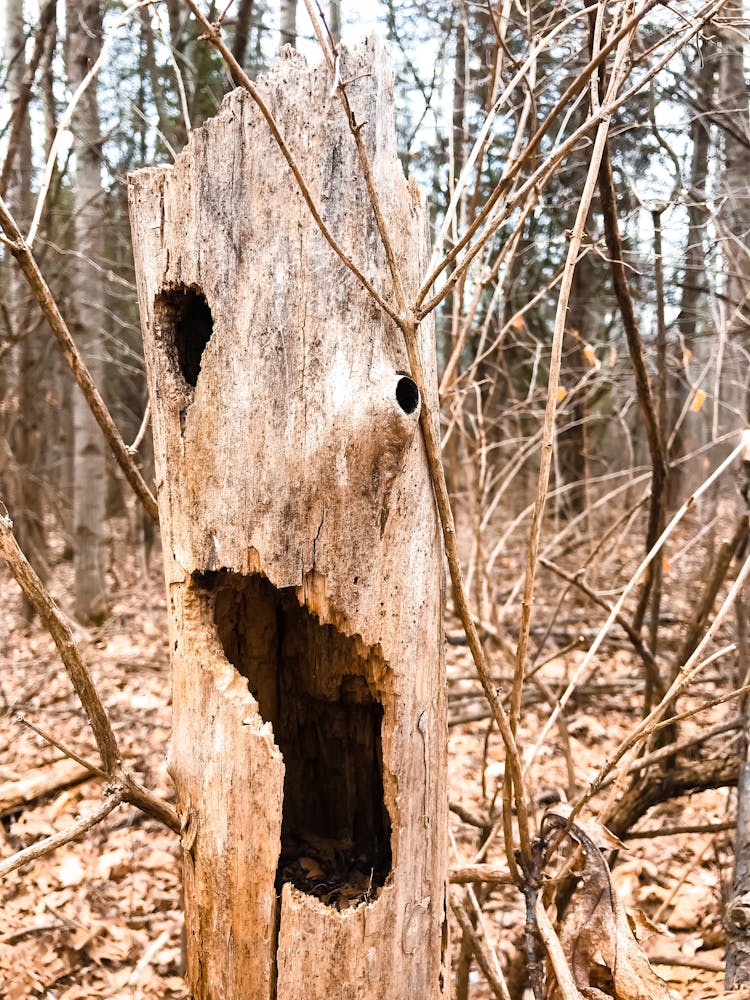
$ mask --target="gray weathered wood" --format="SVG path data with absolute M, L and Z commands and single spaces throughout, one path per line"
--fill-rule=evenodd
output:
M 194 134 L 172 168 L 141 170 L 130 179 L 131 220 L 151 403 L 172 644 L 174 724 L 170 761 L 183 822 L 184 874 L 190 986 L 197 999 L 438 998 L 448 994 L 446 899 L 446 725 L 442 645 L 442 543 L 418 422 L 419 408 L 400 335 L 322 239 L 263 120 L 244 90 L 227 96 L 217 116 Z M 386 299 L 392 300 L 385 260 L 351 136 L 325 67 L 309 68 L 301 56 L 288 51 L 259 84 L 330 228 Z M 370 40 L 343 56 L 342 76 L 372 159 L 373 171 L 410 295 L 418 286 L 428 250 L 426 211 L 417 187 L 405 181 L 395 153 L 391 74 L 381 42 Z M 421 333 L 431 392 L 435 393 L 433 329 L 426 322 Z

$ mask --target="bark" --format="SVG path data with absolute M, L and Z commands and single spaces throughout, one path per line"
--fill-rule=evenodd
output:
M 240 65 L 244 67 L 248 46 L 250 31 L 252 27 L 254 4 L 254 0 L 239 0 L 237 19 L 232 46 L 232 53 Z M 239 81 L 235 80 L 235 84 L 239 86 Z
M 728 337 L 737 344 L 738 385 L 744 387 L 744 398 L 738 402 L 742 410 L 748 412 L 748 389 L 746 353 L 750 345 L 750 248 L 747 243 L 750 232 L 750 125 L 748 121 L 749 91 L 744 72 L 743 11 L 742 0 L 731 0 L 724 8 L 723 13 L 732 26 L 723 31 L 721 41 L 719 92 L 724 144 L 724 159 L 722 185 L 724 199 L 721 220 L 724 232 L 722 248 L 727 268 L 726 292 L 731 303 Z
M 722 123 L 724 127 L 723 214 L 724 241 L 723 248 L 728 274 L 726 290 L 732 306 L 727 334 L 737 344 L 738 384 L 744 387 L 744 399 L 740 400 L 741 409 L 748 413 L 749 405 L 746 353 L 750 344 L 750 250 L 747 245 L 750 228 L 750 124 L 748 120 L 749 92 L 744 72 L 744 43 L 741 29 L 744 8 L 741 0 L 730 0 L 722 11 L 732 25 L 722 33 L 719 84 Z M 734 851 L 735 865 L 731 894 L 727 909 L 726 983 L 729 989 L 750 983 L 750 763 L 748 757 L 750 730 L 749 706 L 746 700 L 743 706 L 745 717 L 745 747 L 739 771 L 737 798 L 737 828 Z
M 3 448 L 3 486 L 7 491 L 7 501 L 15 518 L 18 538 L 43 576 L 47 576 L 43 478 L 44 457 L 42 423 L 45 399 L 39 389 L 39 371 L 41 348 L 41 334 L 32 311 L 31 299 L 22 275 L 14 267 L 8 274 L 7 295 L 8 314 L 12 318 L 11 345 L 8 358 L 4 365 L 6 399 L 10 402 L 4 428 L 8 443 Z M 12 110 L 8 148 L 0 178 L 0 194 L 7 194 L 9 203 L 23 226 L 30 222 L 33 209 L 31 190 L 31 136 L 28 111 L 31 82 L 41 56 L 50 20 L 49 6 L 43 10 L 30 67 L 25 60 L 26 29 L 21 0 L 9 0 L 6 6 L 5 56 L 7 69 L 7 91 Z M 32 611 L 27 603 L 26 612 Z
M 250 96 L 239 90 L 226 97 L 218 116 L 194 134 L 173 167 L 142 171 L 131 177 L 131 220 L 150 395 L 170 615 L 175 725 L 169 758 L 182 817 L 189 982 L 196 1000 L 439 997 L 446 995 L 446 725 L 441 634 L 441 537 L 418 420 L 421 405 L 400 334 L 324 240 Z M 330 97 L 326 67 L 309 70 L 302 56 L 288 52 L 258 84 L 327 222 L 381 289 L 386 263 L 346 118 Z M 341 73 L 365 143 L 409 296 L 415 294 L 427 257 L 427 215 L 418 190 L 404 180 L 396 157 L 391 78 L 381 43 L 370 42 L 342 55 Z M 429 374 L 428 393 L 436 397 L 433 327 L 421 324 L 421 350 Z
M 704 302 L 707 285 L 704 244 L 705 229 L 708 217 L 706 205 L 708 198 L 707 185 L 709 162 L 710 136 L 709 125 L 702 112 L 712 104 L 715 70 L 715 62 L 710 44 L 705 41 L 701 47 L 701 61 L 696 84 L 698 110 L 691 121 L 691 138 L 692 148 L 688 200 L 688 229 L 684 258 L 684 272 L 679 311 L 676 324 L 679 335 L 671 371 L 670 395 L 672 402 L 671 427 L 675 427 L 691 387 L 682 373 L 685 367 L 684 356 L 690 357 L 696 352 L 701 306 Z M 679 497 L 691 492 L 692 485 L 687 476 L 688 463 L 674 464 L 676 460 L 696 449 L 700 443 L 703 418 L 693 416 L 677 430 L 669 455 L 672 464 L 669 480 L 670 506 L 676 506 Z
M 76 318 L 73 334 L 81 354 L 95 383 L 101 386 L 103 375 L 103 349 L 101 331 L 103 316 L 103 287 L 101 275 L 87 262 L 101 260 L 103 233 L 101 222 L 100 129 L 96 79 L 81 97 L 74 129 L 75 171 L 73 229 L 77 255 L 73 262 Z M 101 620 L 106 611 L 106 589 L 104 569 L 104 521 L 106 478 L 103 440 L 96 421 L 81 391 L 77 388 L 74 394 L 74 519 L 75 609 L 77 618 L 84 623 Z M 66 8 L 68 76 L 71 88 L 76 89 L 97 56 L 101 44 L 102 16 L 98 0 L 68 0 Z
M 558 500 L 558 508 L 566 517 L 571 518 L 579 514 L 587 507 L 589 474 L 588 466 L 587 389 L 577 389 L 567 416 L 569 425 L 560 429 L 557 438 L 557 460 L 561 478 L 559 486 L 566 485 L 572 487 Z M 587 254 L 579 261 L 574 273 L 568 315 L 568 324 L 565 348 L 565 364 L 561 382 L 568 392 L 573 392 L 588 368 L 583 351 L 590 340 L 592 328 L 591 318 L 593 293 L 595 277 L 591 254 Z
M 452 128 L 453 156 L 453 177 L 457 182 L 466 157 L 467 135 L 466 113 L 467 95 L 467 35 L 466 8 L 460 3 L 455 7 L 456 21 L 456 44 L 454 62 Z
M 328 20 L 328 26 L 332 39 L 337 46 L 341 39 L 341 0 L 329 0 L 328 11 L 329 11 Z
M 296 24 L 297 0 L 279 0 L 280 6 L 280 46 L 287 45 L 295 46 L 297 31 Z

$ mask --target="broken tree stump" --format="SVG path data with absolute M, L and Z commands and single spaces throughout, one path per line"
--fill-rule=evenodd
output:
M 418 420 L 422 402 L 409 371 L 401 335 L 323 239 L 263 119 L 249 95 L 238 89 L 226 97 L 217 116 L 195 132 L 173 166 L 137 171 L 130 179 L 130 213 L 154 432 L 157 482 L 169 604 L 174 706 L 170 761 L 182 822 L 189 985 L 197 1000 L 436 999 L 448 994 L 446 912 L 446 718 L 442 645 L 442 542 Z M 288 51 L 258 83 L 331 231 L 387 301 L 392 301 L 388 271 L 352 136 L 325 67 L 309 68 L 300 55 Z M 428 258 L 427 214 L 418 189 L 404 178 L 396 156 L 391 74 L 381 42 L 369 40 L 342 57 L 341 75 L 368 150 L 382 205 L 409 292 L 414 295 Z M 436 397 L 433 330 L 426 322 L 420 333 L 431 393 Z

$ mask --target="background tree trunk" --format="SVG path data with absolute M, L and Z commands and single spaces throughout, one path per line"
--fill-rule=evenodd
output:
M 175 720 L 170 758 L 182 818 L 189 981 L 197 999 L 442 998 L 446 992 L 446 757 L 441 614 L 442 543 L 418 421 L 420 402 L 400 336 L 325 243 L 248 93 L 235 90 L 171 168 L 142 171 L 131 179 L 131 218 L 153 419 L 162 534 L 170 608 Z M 326 66 L 312 70 L 293 52 L 259 83 L 330 227 L 387 293 L 387 267 L 346 117 L 330 101 Z M 380 42 L 343 53 L 341 74 L 365 141 L 409 296 L 414 293 L 427 258 L 427 216 L 419 191 L 404 180 L 396 155 L 390 70 Z M 436 395 L 433 326 L 426 322 L 420 334 L 431 394 Z
M 42 334 L 26 281 L 17 269 L 9 269 L 5 317 L 7 327 L 8 351 L 4 361 L 4 396 L 10 403 L 3 422 L 6 441 L 2 446 L 0 474 L 14 519 L 17 538 L 43 578 L 47 577 L 47 551 L 44 518 L 44 495 L 47 485 L 44 475 L 44 446 L 43 423 L 46 406 L 40 387 L 39 371 Z M 12 167 L 7 195 L 10 206 L 20 224 L 25 227 L 30 223 L 33 210 L 31 183 L 32 166 L 28 103 L 11 149 L 5 150 Z M 25 98 L 27 63 L 25 53 L 27 27 L 24 21 L 23 3 L 18 0 L 8 0 L 6 11 L 5 57 L 8 96 L 14 113 Z M 25 605 L 27 613 L 31 615 L 31 605 Z
M 239 0 L 237 11 L 237 19 L 232 46 L 232 53 L 240 65 L 244 68 L 250 33 L 252 26 L 254 6 L 254 0 Z
M 329 14 L 328 17 L 328 25 L 332 38 L 337 45 L 341 38 L 342 19 L 341 10 L 341 0 L 330 0 L 328 7 Z
M 709 287 L 704 246 L 705 231 L 708 218 L 706 207 L 711 142 L 709 124 L 705 116 L 713 105 L 716 68 L 716 48 L 705 40 L 701 47 L 701 61 L 696 82 L 697 107 L 691 123 L 692 154 L 690 161 L 689 189 L 687 195 L 688 227 L 684 257 L 683 285 L 680 291 L 680 309 L 676 322 L 678 336 L 675 346 L 675 356 L 670 367 L 670 384 L 672 403 L 670 427 L 675 427 L 692 388 L 684 373 L 698 349 L 697 337 L 701 323 L 700 306 L 705 302 Z M 705 420 L 705 415 L 682 424 L 675 435 L 669 456 L 672 463 L 700 445 L 702 436 L 700 424 Z M 693 485 L 688 477 L 685 464 L 673 464 L 670 473 L 670 506 L 674 507 Z M 699 355 L 697 364 L 703 360 Z
M 286 44 L 294 46 L 296 42 L 297 31 L 296 26 L 297 0 L 280 0 L 280 47 Z
M 722 30 L 719 81 L 720 114 L 724 143 L 724 160 L 721 181 L 721 190 L 724 201 L 721 217 L 723 232 L 722 250 L 725 258 L 727 275 L 726 292 L 729 300 L 728 337 L 745 353 L 750 347 L 750 146 L 749 91 L 744 72 L 744 40 L 740 28 L 743 22 L 743 0 L 732 0 L 724 7 L 724 13 L 731 26 Z M 748 417 L 748 381 L 746 354 L 737 352 L 738 356 L 736 367 L 741 396 L 739 404 Z
M 727 294 L 730 301 L 728 337 L 740 347 L 737 384 L 741 391 L 740 406 L 748 415 L 748 382 L 746 358 L 750 340 L 750 123 L 748 119 L 749 93 L 744 72 L 744 40 L 738 28 L 743 22 L 743 0 L 732 0 L 723 11 L 732 26 L 722 32 L 719 87 L 724 143 L 724 163 L 722 189 L 726 199 L 722 221 L 724 232 L 723 250 L 727 266 Z M 750 762 L 747 757 L 750 732 L 749 706 L 746 699 L 743 704 L 745 717 L 743 762 L 740 767 L 737 791 L 738 802 L 735 844 L 735 865 L 731 895 L 727 909 L 726 986 L 731 989 L 750 983 Z
M 101 327 L 103 319 L 103 288 L 101 274 L 90 264 L 102 259 L 101 141 L 96 79 L 87 88 L 78 106 L 74 127 L 75 177 L 73 227 L 76 253 L 71 301 L 75 316 L 74 333 L 79 348 L 94 379 L 101 388 L 103 373 L 103 349 Z M 74 392 L 74 516 L 75 614 L 82 623 L 100 620 L 106 611 L 106 588 L 104 568 L 104 522 L 106 483 L 104 444 L 100 430 L 82 394 L 77 388 Z M 68 75 L 71 88 L 76 88 L 97 56 L 101 43 L 102 18 L 98 0 L 68 0 L 66 10 Z

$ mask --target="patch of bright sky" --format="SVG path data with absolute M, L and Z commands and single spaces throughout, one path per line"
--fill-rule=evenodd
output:
M 428 4 L 421 4 L 419 16 L 414 3 L 397 0 L 394 6 L 406 36 L 403 40 L 415 72 L 429 82 L 445 40 L 437 18 L 440 7 L 433 5 L 434 21 L 423 15 Z M 127 121 L 131 116 L 124 109 L 137 102 L 138 94 L 136 74 L 122 72 L 136 48 L 132 23 L 122 29 L 111 53 L 109 63 L 102 71 L 102 117 Z M 652 203 L 667 201 L 675 184 L 674 166 L 666 153 L 661 150 L 648 158 L 648 169 L 628 179 L 639 199 L 648 208 Z M 384 7 L 380 0 L 360 0 L 355 7 L 350 0 L 342 0 L 342 39 L 349 46 L 372 32 L 387 36 Z M 657 102 L 655 113 L 658 126 L 682 163 L 686 163 L 689 146 L 689 133 L 684 102 L 663 98 Z M 433 106 L 419 126 L 418 141 L 427 145 L 434 143 L 439 134 L 449 135 L 451 115 L 451 65 L 439 77 Z M 678 263 L 682 249 L 673 238 L 684 239 L 684 207 L 676 206 L 665 213 L 665 252 Z M 297 19 L 297 47 L 313 64 L 322 58 L 304 6 L 300 1 Z M 265 59 L 270 64 L 278 44 L 279 0 L 268 0 L 263 10 Z M 425 104 L 416 86 L 411 87 L 407 85 L 398 95 L 402 105 L 397 110 L 402 116 L 418 122 Z M 650 212 L 642 209 L 631 222 L 631 232 L 640 246 L 649 246 L 652 236 Z M 68 97 L 62 57 L 58 48 L 55 76 L 56 95 L 61 106 Z M 111 30 L 126 4 L 118 4 L 107 13 L 105 27 Z M 36 134 L 43 135 L 42 111 L 36 102 L 33 107 L 33 127 Z M 27 0 L 27 20 L 33 25 L 38 19 L 38 0 Z M 158 140 L 151 137 L 149 154 L 161 160 L 165 153 Z M 0 97 L 0 128 L 7 122 L 10 108 Z M 165 39 L 168 31 L 164 7 L 154 18 L 163 25 Z M 158 60 L 165 62 L 166 43 L 159 42 L 157 29 Z M 663 21 L 673 15 L 658 7 L 653 19 Z M 392 48 L 396 66 L 405 59 L 396 45 Z M 58 13 L 60 29 L 64 26 L 64 3 L 60 0 Z M 43 143 L 35 143 L 36 159 L 41 158 Z M 0 0 L 0 11 L 4 22 L 6 0 Z M 426 186 L 435 178 L 417 176 Z M 63 145 L 61 156 L 66 157 L 70 143 Z M 117 103 L 109 107 L 113 94 Z M 33 45 L 30 38 L 28 56 Z M 325 11 L 329 4 L 320 3 Z

